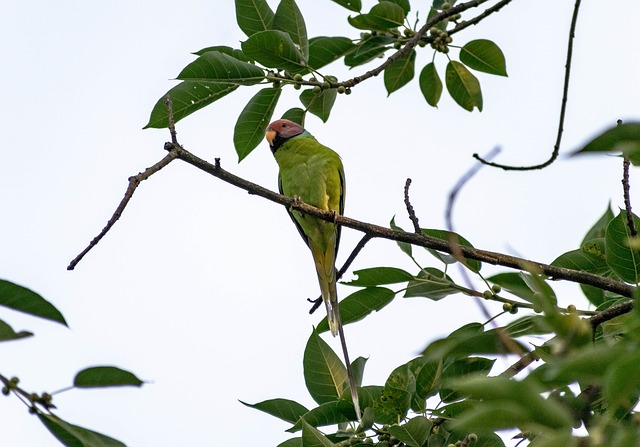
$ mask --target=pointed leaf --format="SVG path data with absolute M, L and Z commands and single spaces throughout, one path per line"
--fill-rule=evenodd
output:
M 472 111 L 476 106 L 481 113 L 483 105 L 482 95 L 479 82 L 475 76 L 462 64 L 456 61 L 450 61 L 447 65 L 445 78 L 447 89 L 454 100 L 463 108 L 468 111 Z
M 249 37 L 259 32 L 271 29 L 274 15 L 266 0 L 235 0 L 236 13 L 236 17 L 239 28 Z
M 596 223 L 591 227 L 581 242 L 581 246 L 587 242 L 593 239 L 604 239 L 606 233 L 606 229 L 610 221 L 614 219 L 615 215 L 613 213 L 610 202 L 609 202 L 606 210 Z
M 431 299 L 435 301 L 439 300 L 449 295 L 461 292 L 456 286 L 452 279 L 441 270 L 431 267 L 427 267 L 420 272 L 415 278 L 408 283 L 404 298 L 423 297 Z
M 442 386 L 439 392 L 441 400 L 446 403 L 453 402 L 467 396 L 464 392 L 460 392 L 456 384 L 461 377 L 479 375 L 484 376 L 488 375 L 496 359 L 490 359 L 479 357 L 467 357 L 455 361 L 445 368 L 442 375 Z
M 348 17 L 349 24 L 358 29 L 384 31 L 402 26 L 404 22 L 405 15 L 402 7 L 390 1 L 383 1 L 373 6 L 368 14 L 363 14 L 353 17 Z
M 361 320 L 374 311 L 380 310 L 392 301 L 396 293 L 389 289 L 380 287 L 369 287 L 355 292 L 342 300 L 339 304 L 341 318 L 343 325 Z M 317 328 L 318 334 L 329 330 L 326 316 L 319 324 Z
M 281 118 L 290 120 L 303 126 L 304 127 L 306 113 L 302 108 L 295 107 L 288 110 L 283 114 Z
M 460 61 L 472 69 L 491 74 L 503 76 L 507 76 L 505 57 L 499 47 L 492 41 L 484 39 L 477 39 L 469 42 L 462 47 L 460 51 Z
M 340 359 L 324 340 L 320 337 L 316 331 L 313 331 L 306 345 L 303 358 L 303 365 L 305 382 L 308 390 L 313 399 L 319 404 L 337 400 L 344 390 L 344 386 L 347 376 L 346 368 Z
M 302 447 L 302 438 L 300 437 L 295 437 L 287 440 L 279 444 L 277 447 Z
M 585 153 L 610 152 L 618 152 L 629 158 L 632 163 L 636 166 L 640 164 L 640 122 L 629 122 L 620 124 L 605 131 L 593 138 L 582 148 L 572 153 L 574 155 Z
M 350 10 L 355 12 L 359 12 L 362 9 L 361 0 L 331 0 L 338 4 Z
M 362 385 L 362 382 L 364 371 L 365 366 L 368 359 L 360 356 L 351 362 L 351 368 L 356 386 L 358 387 Z M 344 387 L 348 387 L 348 380 L 347 382 Z
M 409 0 L 387 0 L 400 6 L 403 10 L 405 17 L 407 16 L 410 11 L 411 6 Z M 385 0 L 380 0 L 383 1 Z
M 443 88 L 442 82 L 436 70 L 435 64 L 432 62 L 425 66 L 421 72 L 419 79 L 419 83 L 422 94 L 429 105 L 436 107 L 440 99 Z
M 180 73 L 177 78 L 181 80 L 186 80 L 204 82 L 214 82 L 227 84 L 250 85 L 256 84 L 260 82 L 265 78 L 265 74 L 263 70 L 253 64 L 241 61 L 233 57 L 223 53 L 215 51 L 210 51 L 205 53 L 193 62 L 186 66 Z
M 607 227 L 605 239 L 606 249 L 606 260 L 610 268 L 624 281 L 635 284 L 640 281 L 640 251 L 630 247 L 631 234 L 627 224 L 627 220 L 626 211 L 621 211 L 616 218 L 611 221 Z M 640 229 L 640 220 L 634 213 L 633 218 L 636 229 Z
M 321 432 L 307 423 L 302 419 L 302 447 L 335 447 L 335 444 L 333 443 Z
M 123 443 L 107 436 L 69 423 L 52 414 L 48 414 L 38 413 L 37 415 L 40 420 L 53 435 L 57 439 L 65 446 L 70 447 L 127 447 Z
M 640 353 L 634 352 L 618 360 L 606 371 L 603 383 L 603 396 L 606 400 L 610 410 L 614 410 L 619 406 L 629 409 L 633 407 L 633 403 L 640 391 L 640 376 L 638 373 L 638 366 L 640 363 Z
M 319 117 L 325 123 L 328 119 L 332 108 L 335 102 L 337 95 L 337 89 L 327 89 L 317 94 L 313 92 L 313 89 L 306 89 L 300 95 L 300 100 L 307 110 L 309 112 Z
M 259 145 L 264 137 L 266 129 L 272 117 L 281 92 L 280 88 L 264 88 L 254 95 L 242 111 L 239 116 L 234 129 L 234 144 L 240 162 Z
M 334 425 L 351 421 L 344 413 L 349 412 L 353 413 L 353 406 L 349 403 L 343 400 L 337 400 L 322 404 L 306 413 L 296 422 L 294 426 L 286 430 L 287 432 L 294 433 L 302 429 L 304 424 L 303 421 L 314 427 Z
M 283 31 L 289 34 L 289 35 L 300 51 L 305 59 L 309 56 L 309 44 L 307 36 L 307 31 L 303 16 L 295 1 L 296 0 L 281 0 L 275 13 L 272 25 L 273 29 Z
M 250 37 L 246 41 L 241 43 L 242 50 L 247 57 L 258 62 L 267 67 L 289 71 L 295 73 L 306 71 L 304 56 L 288 34 L 282 31 L 276 30 L 264 31 L 255 34 Z
M 142 381 L 132 373 L 113 366 L 100 366 L 96 367 L 87 368 L 77 373 L 74 379 L 74 386 L 78 388 L 112 387 L 117 386 L 142 386 L 144 382 Z
M 412 257 L 412 245 L 408 243 L 399 241 L 396 241 L 397 245 L 399 246 L 402 251 L 410 257 Z M 395 215 L 390 222 L 390 228 L 395 231 L 401 232 L 405 232 L 404 230 L 395 223 Z
M 67 326 L 65 319 L 58 309 L 38 294 L 29 289 L 6 280 L 0 280 L 0 306 L 4 306 L 17 311 L 59 323 Z
M 309 411 L 306 407 L 292 400 L 286 399 L 273 399 L 267 400 L 255 404 L 251 404 L 241 401 L 240 402 L 246 406 L 259 410 L 283 420 L 292 423 L 296 423 L 303 415 Z
M 25 338 L 33 335 L 33 333 L 25 331 L 21 331 L 16 333 L 11 326 L 2 320 L 0 320 L 0 342 L 4 341 L 17 340 L 15 339 Z
M 418 371 L 416 378 L 416 394 L 420 397 L 426 399 L 438 393 L 443 367 L 443 361 L 426 361 Z
M 206 82 L 184 81 L 171 89 L 167 92 L 171 97 L 173 106 L 174 120 L 177 122 L 194 112 L 201 109 L 225 96 L 238 88 L 238 85 L 213 83 L 214 82 Z M 168 127 L 168 115 L 167 108 L 164 101 L 165 94 L 156 103 L 151 113 L 149 121 L 144 128 L 164 128 Z
M 424 229 L 420 229 L 425 235 L 443 240 L 449 243 L 455 243 L 465 247 L 473 248 L 473 246 L 470 242 L 460 235 L 454 232 L 450 232 L 445 230 L 433 229 Z M 456 258 L 451 255 L 435 251 L 435 250 L 427 249 L 430 253 L 443 262 L 449 264 L 457 262 Z M 463 263 L 466 266 L 471 270 L 476 273 L 480 271 L 482 265 L 480 261 L 469 259 L 465 259 Z
M 392 284 L 403 283 L 414 279 L 414 276 L 407 272 L 401 269 L 393 267 L 377 267 L 358 270 L 353 272 L 358 278 L 348 282 L 345 282 L 346 285 L 364 287 Z
M 394 425 L 388 428 L 389 433 L 405 444 L 412 447 L 420 447 L 427 441 L 432 424 L 426 417 L 418 416 L 411 419 L 404 425 Z
M 317 70 L 327 65 L 343 56 L 353 50 L 355 46 L 351 40 L 345 37 L 329 37 L 322 36 L 318 37 L 315 37 L 309 40 L 309 49 L 308 66 L 316 70 Z
M 415 65 L 416 51 L 412 50 L 411 52 L 393 62 L 391 65 L 384 70 L 384 81 L 385 87 L 389 95 L 393 92 L 399 89 L 408 83 L 413 79 L 415 72 Z
M 232 47 L 221 45 L 207 47 L 193 53 L 198 56 L 201 56 L 207 52 L 214 51 L 222 53 L 232 57 L 240 61 L 245 62 L 251 62 L 244 54 L 241 50 L 232 48 Z

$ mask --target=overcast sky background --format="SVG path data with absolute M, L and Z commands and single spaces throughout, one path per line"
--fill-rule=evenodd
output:
M 175 84 L 171 80 L 193 57 L 189 53 L 214 44 L 237 46 L 245 38 L 236 25 L 233 1 L 165 0 L 93 2 L 69 0 L 42 2 L 5 1 L 0 9 L 0 76 L 3 155 L 0 165 L 0 276 L 37 291 L 63 311 L 70 329 L 0 308 L 0 317 L 18 330 L 33 330 L 35 338 L 0 345 L 0 374 L 19 377 L 25 389 L 50 392 L 68 386 L 78 370 L 91 365 L 118 365 L 151 382 L 140 389 L 74 390 L 54 396 L 59 415 L 70 422 L 105 433 L 131 446 L 219 446 L 235 437 L 234 445 L 275 445 L 288 438 L 288 424 L 240 404 L 283 396 L 313 407 L 304 385 L 301 362 L 304 346 L 321 313 L 309 317 L 307 298 L 319 294 L 311 257 L 283 208 L 234 188 L 178 161 L 142 184 L 119 223 L 72 273 L 65 270 L 69 262 L 100 231 L 121 199 L 130 177 L 161 159 L 167 130 L 142 130 L 157 99 Z M 381 77 L 354 88 L 352 96 L 340 96 L 327 124 L 310 116 L 306 128 L 343 157 L 348 183 L 347 216 L 386 226 L 394 214 L 399 225 L 410 228 L 402 197 L 405 178 L 412 177 L 412 201 L 423 227 L 443 228 L 446 197 L 457 180 L 474 164 L 470 154 L 502 146 L 499 162 L 531 165 L 546 160 L 555 140 L 572 1 L 515 1 L 499 14 L 453 38 L 456 45 L 479 37 L 494 40 L 506 54 L 509 78 L 478 74 L 484 93 L 484 112 L 465 112 L 444 93 L 439 109 L 430 108 L 422 98 L 416 80 L 387 99 Z M 485 168 L 461 192 L 454 214 L 455 228 L 478 247 L 546 262 L 575 247 L 609 203 L 621 207 L 621 161 L 613 157 L 561 159 L 545 171 L 515 173 Z M 562 153 L 572 150 L 618 119 L 637 120 L 640 110 L 638 1 L 621 0 L 612 7 L 584 1 L 579 21 Z M 468 322 L 481 321 L 474 301 L 458 294 L 440 302 L 396 299 L 388 309 L 346 329 L 352 357 L 369 357 L 364 384 L 382 384 L 395 367 L 415 355 L 431 341 Z M 209 161 L 219 156 L 225 169 L 275 191 L 277 167 L 265 142 L 239 166 L 231 140 L 236 117 L 258 87 L 244 88 L 177 124 L 179 140 L 188 149 Z M 44 447 L 60 445 L 16 398 L 0 398 L 0 446 Z M 330 1 L 299 0 L 310 35 L 358 35 L 346 23 L 348 12 Z M 377 240 L 367 246 L 351 270 L 387 265 L 416 270 L 393 242 Z M 577 287 L 554 285 L 563 304 L 585 305 Z M 345 229 L 339 259 L 343 261 L 362 235 Z M 345 79 L 374 66 L 347 71 L 338 62 L 325 71 Z M 297 92 L 286 89 L 276 115 L 297 104 Z M 422 264 L 440 267 L 428 253 L 418 251 Z M 432 58 L 430 49 L 418 54 L 419 69 Z M 640 187 L 636 171 L 632 172 L 632 196 Z M 339 286 L 341 297 L 353 292 L 348 286 Z M 437 56 L 439 72 L 444 73 L 445 59 Z M 501 270 L 484 266 L 484 274 Z

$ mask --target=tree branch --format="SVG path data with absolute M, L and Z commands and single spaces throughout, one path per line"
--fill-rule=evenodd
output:
M 562 137 L 567 103 L 572 60 L 573 54 L 573 44 L 575 36 L 575 32 L 581 0 L 576 0 L 574 7 L 569 33 L 565 70 L 563 93 L 561 103 L 560 114 L 557 132 L 556 141 L 551 155 L 549 159 L 543 163 L 530 166 L 511 166 L 488 161 L 480 157 L 477 153 L 473 154 L 474 158 L 489 166 L 500 168 L 504 170 L 523 171 L 543 169 L 553 163 L 558 158 Z
M 634 222 L 630 198 L 630 191 L 629 174 L 630 160 L 626 156 L 623 160 L 623 177 L 622 181 L 623 189 L 624 202 L 626 211 L 627 221 L 627 225 L 629 229 L 631 237 L 637 236 L 637 230 Z

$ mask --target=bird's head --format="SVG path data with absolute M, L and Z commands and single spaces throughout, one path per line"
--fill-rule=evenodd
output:
M 306 131 L 302 126 L 292 121 L 285 119 L 281 119 L 273 122 L 269 125 L 265 133 L 266 138 L 273 153 L 285 142 L 291 138 L 302 134 Z

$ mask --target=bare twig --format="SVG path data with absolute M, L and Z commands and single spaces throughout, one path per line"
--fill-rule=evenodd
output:
M 629 159 L 625 157 L 623 160 L 623 177 L 622 181 L 623 189 L 624 202 L 626 211 L 627 221 L 627 225 L 629 229 L 631 237 L 637 236 L 637 230 L 634 222 L 630 198 L 630 194 L 629 171 L 630 163 Z
M 405 184 L 404 193 L 404 202 L 410 219 L 413 224 L 415 233 L 421 233 L 421 230 L 418 219 L 416 215 L 413 207 L 410 202 L 409 195 L 409 190 L 412 180 L 408 177 Z
M 175 127 L 175 120 L 173 110 L 173 105 L 171 95 L 167 94 L 164 98 L 164 103 L 167 108 L 168 116 L 168 128 L 170 132 L 171 140 L 174 145 L 178 145 L 177 137 L 177 133 Z
M 512 166 L 491 162 L 480 157 L 477 153 L 472 156 L 488 166 L 500 168 L 504 170 L 523 171 L 543 169 L 553 163 L 557 158 L 559 154 L 563 131 L 567 103 L 572 60 L 573 54 L 573 45 L 578 16 L 581 0 L 576 0 L 574 7 L 570 29 L 567 50 L 563 91 L 556 140 L 552 153 L 549 159 L 543 163 L 530 166 Z
M 498 11 L 511 2 L 513 0 L 503 0 L 488 8 L 482 13 L 472 19 L 463 21 L 450 30 L 447 34 L 451 35 L 461 31 L 466 28 L 472 25 L 477 25 L 481 21 L 490 15 Z

